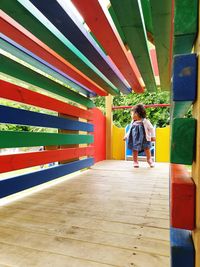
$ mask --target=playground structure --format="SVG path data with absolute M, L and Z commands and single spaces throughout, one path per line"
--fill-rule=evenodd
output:
M 4 198 L 61 177 L 89 167 L 102 160 L 115 158 L 116 152 L 114 147 L 117 129 L 113 128 L 112 119 L 112 96 L 121 93 L 127 94 L 132 92 L 141 93 L 146 89 L 150 92 L 156 91 L 158 84 L 158 69 L 161 90 L 168 90 L 172 92 L 170 156 L 170 231 L 171 267 L 200 267 L 200 261 L 200 118 L 200 93 L 198 58 L 200 43 L 198 29 L 198 0 L 149 1 L 111 0 L 108 8 L 97 0 L 72 0 L 73 3 L 82 15 L 91 32 L 87 30 L 84 24 L 76 17 L 67 1 L 49 1 L 33 0 L 0 0 L 0 15 L 1 24 L 0 43 L 1 61 L 0 68 L 1 74 L 0 89 L 0 98 L 36 107 L 38 111 L 32 111 L 15 107 L 0 105 L 0 123 L 34 126 L 55 129 L 57 133 L 14 131 L 0 131 L 0 148 L 38 147 L 46 146 L 47 150 L 35 152 L 0 155 L 0 172 L 5 173 L 59 161 L 59 164 L 47 169 L 27 172 L 23 174 L 0 179 L 0 197 Z M 94 105 L 91 98 L 98 95 L 106 97 L 106 118 Z M 162 144 L 164 133 L 159 133 L 161 137 L 157 141 L 157 149 L 170 150 L 167 142 L 164 149 Z M 193 104 L 193 118 L 184 118 L 185 113 Z M 147 37 L 155 46 L 155 50 L 149 51 Z M 192 165 L 191 176 L 183 165 Z M 142 255 L 136 262 L 136 266 L 148 267 L 141 264 Z M 166 154 L 159 157 L 161 161 L 166 161 Z M 47 114 L 47 110 L 54 112 L 53 115 Z

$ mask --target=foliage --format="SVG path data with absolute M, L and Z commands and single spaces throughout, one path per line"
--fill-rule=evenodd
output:
M 113 99 L 113 105 L 116 106 L 132 106 L 140 103 L 145 104 L 159 104 L 168 103 L 170 102 L 169 93 L 170 92 L 159 92 L 159 91 L 154 93 L 146 92 L 142 94 L 136 94 L 134 93 L 126 95 L 115 96 Z M 170 116 L 170 110 L 167 106 L 167 108 L 150 108 L 146 109 L 147 113 L 147 117 L 151 120 L 152 124 L 157 126 L 158 127 L 164 127 L 169 124 Z M 131 122 L 130 109 L 121 109 L 119 110 L 114 110 L 113 113 L 113 120 L 115 125 L 119 127 L 124 127 Z M 103 97 L 98 97 L 94 99 L 95 106 L 99 107 L 105 114 L 105 98 Z

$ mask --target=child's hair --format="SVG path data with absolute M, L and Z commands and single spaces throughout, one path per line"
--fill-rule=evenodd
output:
M 143 105 L 141 104 L 139 104 L 135 106 L 130 110 L 134 113 L 137 113 L 139 117 L 144 118 L 146 118 L 146 111 Z

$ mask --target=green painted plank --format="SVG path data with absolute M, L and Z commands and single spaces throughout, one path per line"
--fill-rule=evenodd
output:
M 194 159 L 195 154 L 196 124 L 196 120 L 192 118 L 175 118 L 172 122 L 172 128 L 171 143 L 170 162 L 173 163 L 180 164 L 191 165 Z
M 111 16 L 117 30 L 124 44 L 126 45 L 127 43 L 125 36 L 121 28 L 120 24 L 116 15 L 114 11 L 112 6 L 110 6 L 108 10 Z
M 147 32 L 148 32 L 153 35 L 153 26 L 151 14 L 151 9 L 149 0 L 140 0 L 141 2 L 143 14 L 146 28 Z
M 86 94 L 86 91 L 80 86 L 75 83 L 69 79 L 66 78 L 57 72 L 41 63 L 37 60 L 30 56 L 26 53 L 17 48 L 4 40 L 0 38 L 0 48 L 14 56 L 40 70 L 58 80 L 67 86 L 72 88 L 75 90 L 84 94 Z
M 174 21 L 174 54 L 179 54 L 190 53 L 192 49 L 196 36 L 197 32 L 198 18 L 198 0 L 175 0 Z
M 146 31 L 142 13 L 142 9 L 140 5 L 140 2 L 136 1 L 128 0 L 111 0 L 111 4 L 117 17 L 120 24 L 122 30 L 124 34 L 128 45 L 133 55 L 142 77 L 148 91 L 156 91 L 157 89 L 151 61 L 147 43 Z
M 183 118 L 186 114 L 190 108 L 192 104 L 192 101 L 175 101 L 174 103 L 173 101 L 172 108 L 172 118 Z
M 4 73 L 21 80 L 34 85 L 51 92 L 66 98 L 90 108 L 94 107 L 94 103 L 89 99 L 77 93 L 46 77 L 34 71 L 7 57 L 3 55 L 1 55 L 1 57 L 0 72 Z
M 170 53 L 171 53 L 170 49 L 171 35 L 172 35 L 171 30 L 172 7 L 172 1 L 166 1 L 150 0 L 151 14 L 153 26 L 154 38 L 154 42 L 156 49 L 158 64 L 160 80 L 161 88 L 163 90 L 170 90 L 171 84 L 171 58 Z
M 61 145 L 82 144 L 89 144 L 94 142 L 94 138 L 93 135 L 88 135 L 68 134 L 64 134 L 58 133 L 60 134 L 52 133 L 44 133 L 38 132 L 40 133 L 32 132 L 26 132 L 4 131 L 0 131 L 0 148 L 4 148 L 23 147 L 39 146 L 56 145 Z
M 55 51 L 65 59 L 90 78 L 111 94 L 119 94 L 119 91 L 104 75 L 72 44 L 48 21 L 44 22 L 45 25 L 39 22 L 35 16 L 34 16 L 24 7 L 16 0 L 1 0 L 1 9 L 14 19 L 52 49 Z

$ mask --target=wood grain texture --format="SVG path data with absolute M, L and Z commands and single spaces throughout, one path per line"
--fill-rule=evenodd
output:
M 75 106 L 73 106 L 64 102 L 45 95 L 29 90 L 17 85 L 1 80 L 0 81 L 0 97 L 3 98 L 31 105 L 50 110 L 57 111 L 58 113 L 62 113 L 66 115 L 73 115 L 74 117 L 78 117 L 90 120 L 92 117 L 92 113 L 90 110 L 86 110 Z
M 104 161 L 96 164 L 91 169 L 61 183 L 48 188 L 2 207 L 0 211 L 0 245 L 1 251 L 0 264 L 12 265 L 16 262 L 20 265 L 30 266 L 93 267 L 109 266 L 122 267 L 132 266 L 143 267 L 169 267 L 169 231 L 168 208 L 168 164 L 156 164 L 156 168 L 150 170 L 145 163 L 141 163 L 140 168 L 136 170 L 132 167 L 132 162 L 120 161 Z

